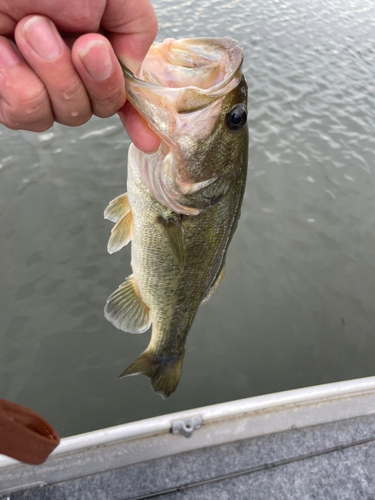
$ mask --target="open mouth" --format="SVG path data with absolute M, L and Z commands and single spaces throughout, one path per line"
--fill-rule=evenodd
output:
M 220 86 L 230 78 L 242 63 L 242 51 L 237 43 L 230 39 L 193 39 L 181 40 L 167 39 L 162 43 L 152 45 L 141 67 L 140 74 L 140 79 L 163 87 L 174 88 L 195 87 L 205 90 Z
M 161 43 L 156 43 L 152 45 L 140 69 L 138 78 L 127 69 L 123 68 L 130 101 L 137 107 L 137 94 L 156 106 L 169 107 L 173 106 L 178 113 L 188 113 L 201 109 L 224 96 L 239 84 L 240 70 L 243 58 L 243 52 L 241 47 L 236 41 L 229 38 L 216 39 L 204 38 L 180 40 L 168 39 Z

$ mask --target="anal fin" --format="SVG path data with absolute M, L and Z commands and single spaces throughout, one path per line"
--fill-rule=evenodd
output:
M 211 288 L 208 291 L 206 295 L 202 301 L 201 304 L 202 305 L 209 301 L 210 299 L 214 294 L 219 286 L 225 275 L 225 262 L 222 267 L 220 272 Z
M 139 290 L 134 278 L 134 275 L 130 275 L 108 299 L 104 310 L 105 316 L 111 323 L 119 329 L 132 333 L 144 333 L 151 325 L 151 319 L 150 310 L 143 301 L 140 295 Z

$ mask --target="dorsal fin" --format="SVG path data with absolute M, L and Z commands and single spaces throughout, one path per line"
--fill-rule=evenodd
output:
M 128 198 L 128 194 L 125 193 L 118 196 L 114 199 L 110 201 L 104 212 L 104 218 L 110 220 L 115 223 L 122 219 L 130 209 Z
M 186 261 L 186 251 L 184 237 L 184 231 L 182 223 L 179 216 L 177 214 L 173 214 L 173 215 L 167 218 L 160 216 L 157 218 L 157 222 L 164 228 L 169 244 L 175 258 L 177 264 L 181 271 L 184 269 Z
M 113 325 L 122 330 L 132 333 L 144 333 L 151 325 L 151 319 L 150 310 L 143 301 L 133 275 L 130 275 L 108 299 L 104 310 L 105 316 Z

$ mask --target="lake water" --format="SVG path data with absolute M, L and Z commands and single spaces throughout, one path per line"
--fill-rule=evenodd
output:
M 130 247 L 111 256 L 105 250 L 112 224 L 102 218 L 106 203 L 125 190 L 128 138 L 116 116 L 106 120 L 94 119 L 76 130 L 57 125 L 42 135 L 0 128 L 0 396 L 38 410 L 65 436 L 189 408 L 272 392 L 366 376 L 375 375 L 375 24 L 374 0 L 255 0 L 154 1 L 160 24 L 158 41 L 166 37 L 231 36 L 242 43 L 245 53 L 244 70 L 249 87 L 250 159 L 248 181 L 241 220 L 228 254 L 226 277 L 212 300 L 199 311 L 188 338 L 183 374 L 177 391 L 166 402 L 152 392 L 148 377 L 116 378 L 147 346 L 150 333 L 133 336 L 115 329 L 102 315 L 106 298 L 130 272 Z

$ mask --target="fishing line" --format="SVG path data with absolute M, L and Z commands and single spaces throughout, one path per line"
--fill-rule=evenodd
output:
M 210 478 L 205 480 L 194 482 L 189 484 L 171 488 L 161 491 L 124 499 L 125 500 L 145 500 L 155 498 L 172 493 L 176 493 L 183 492 L 189 489 L 195 488 L 209 484 L 250 474 L 261 471 L 273 469 L 277 467 L 331 453 L 340 451 L 349 448 L 373 442 L 375 442 L 375 435 L 368 436 L 369 437 L 347 443 L 305 454 L 273 462 L 231 473 Z

